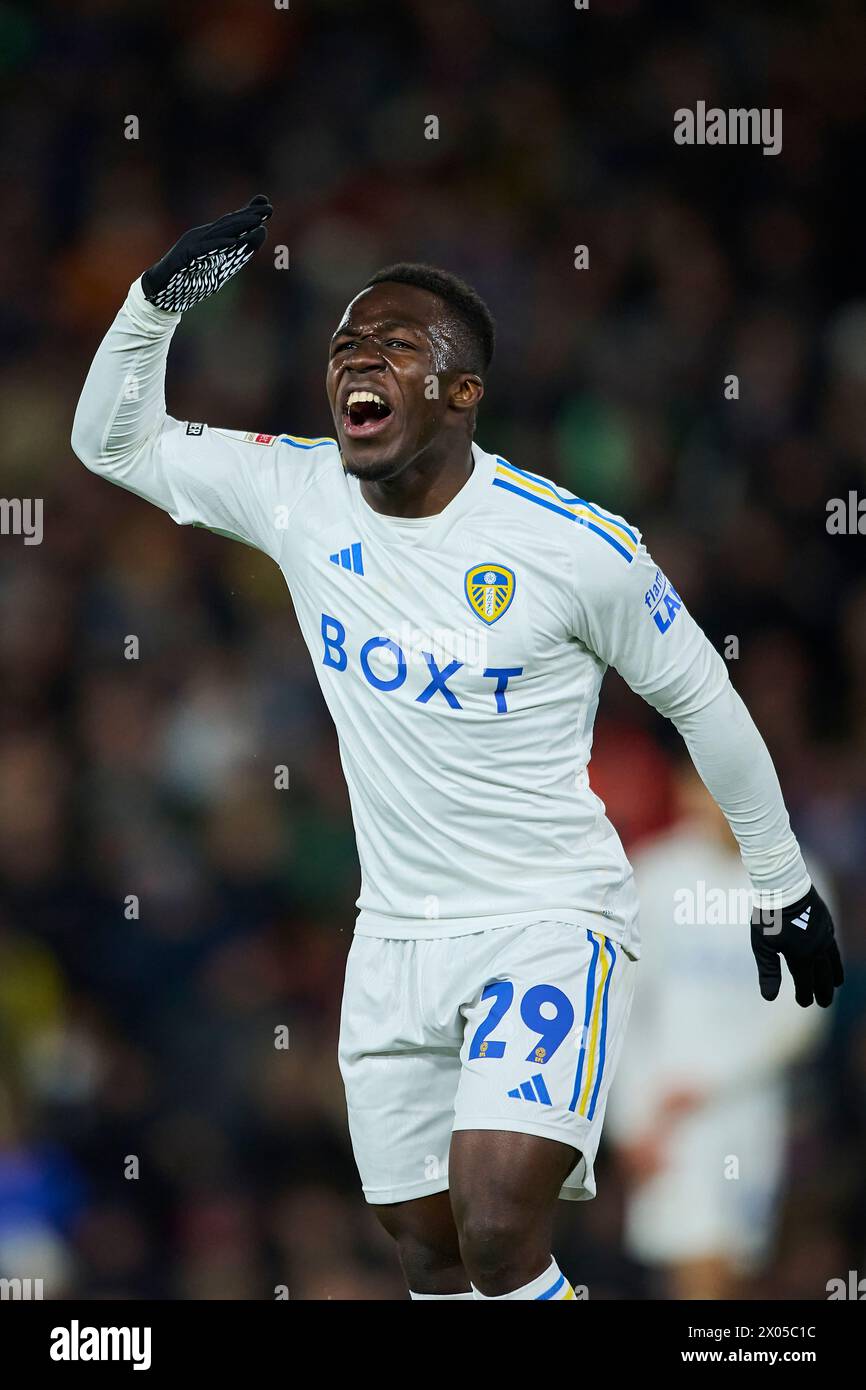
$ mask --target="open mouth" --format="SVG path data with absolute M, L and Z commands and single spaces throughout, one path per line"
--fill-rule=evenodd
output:
M 392 409 L 382 397 L 375 392 L 364 390 L 354 390 L 349 393 L 343 408 L 342 420 L 345 433 L 351 437 L 364 437 L 381 432 L 386 426 L 393 413 Z

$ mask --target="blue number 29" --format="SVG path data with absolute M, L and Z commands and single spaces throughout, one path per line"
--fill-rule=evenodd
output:
M 538 1036 L 526 1057 L 527 1061 L 543 1064 L 555 1053 L 574 1025 L 574 1009 L 566 994 L 555 986 L 540 984 L 529 989 L 522 998 L 520 1008 L 521 1019 L 529 1030 Z M 469 1058 L 500 1058 L 504 1055 L 506 1043 L 488 1038 L 512 1005 L 515 989 L 510 981 L 498 981 L 490 984 L 483 991 L 481 999 L 493 998 L 494 1002 L 487 1016 L 476 1030 L 470 1046 Z M 555 1012 L 552 1018 L 542 1016 L 541 1007 L 545 1004 L 554 1005 Z
M 505 1043 L 500 1041 L 487 1041 L 487 1037 L 499 1023 L 512 1004 L 514 993 L 514 985 L 509 981 L 496 981 L 487 986 L 481 994 L 482 1000 L 493 996 L 494 1002 L 487 1016 L 475 1032 L 469 1051 L 469 1059 L 481 1057 L 488 1058 L 501 1058 L 505 1050 Z

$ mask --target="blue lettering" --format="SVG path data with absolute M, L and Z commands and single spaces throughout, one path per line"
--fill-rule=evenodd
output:
M 376 636 L 367 640 L 360 649 L 359 660 L 364 679 L 377 691 L 388 692 L 399 689 L 406 681 L 408 672 L 407 661 L 403 651 L 397 643 L 383 636 Z M 430 678 L 429 682 L 414 700 L 421 704 L 429 704 L 437 693 L 443 697 L 449 709 L 463 711 L 463 706 L 447 682 L 463 668 L 464 662 L 454 659 L 441 670 L 431 652 L 422 651 Z M 337 671 L 345 671 L 348 666 L 347 637 L 346 628 L 340 620 L 323 612 L 321 616 L 321 631 L 323 642 L 322 664 Z M 487 667 L 482 674 L 496 682 L 494 693 L 496 714 L 509 713 L 506 698 L 509 680 L 524 673 L 524 667 L 501 668 Z M 394 674 L 388 678 L 376 674 L 371 665 L 370 655 L 381 648 L 393 653 L 396 664 Z M 680 606 L 679 599 L 674 596 L 674 610 Z M 659 615 L 655 614 L 655 622 L 660 623 Z
M 497 677 L 497 684 L 495 692 L 497 714 L 508 712 L 505 696 L 509 678 L 518 676 L 523 673 L 523 668 L 486 668 L 482 674 L 486 677 Z
M 383 637 L 374 637 L 365 642 L 360 652 L 360 661 L 365 677 L 372 686 L 381 691 L 391 691 L 400 687 L 406 679 L 407 669 L 405 658 L 401 648 L 391 640 Z M 384 648 L 393 652 L 397 659 L 397 669 L 395 675 L 388 680 L 383 680 L 375 675 L 370 667 L 368 658 L 371 651 L 378 648 Z
M 653 620 L 659 631 L 663 634 L 669 629 L 681 607 L 682 602 L 674 589 L 669 584 L 668 591 L 664 596 L 663 605 L 667 614 L 666 619 L 659 610 L 653 614 Z
M 448 689 L 446 682 L 464 663 L 454 660 L 446 667 L 444 671 L 440 671 L 432 655 L 426 651 L 422 653 L 428 666 L 431 677 L 431 682 L 417 698 L 416 702 L 427 703 L 437 691 L 441 692 L 451 708 L 458 710 L 462 708 L 454 693 Z
M 346 634 L 344 625 L 334 618 L 322 613 L 321 622 L 321 629 L 324 645 L 323 664 L 341 671 L 346 669 L 347 663 L 347 654 L 344 646 Z M 329 629 L 334 629 L 331 635 Z

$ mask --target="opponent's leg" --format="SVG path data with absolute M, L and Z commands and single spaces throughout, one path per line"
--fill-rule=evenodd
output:
M 396 1242 L 400 1261 L 412 1297 L 420 1299 L 472 1298 L 469 1280 L 462 1263 L 458 1238 L 448 1192 L 444 1191 L 415 1200 L 387 1205 L 377 1205 L 373 1209 L 384 1228 Z
M 570 1286 L 560 1273 L 551 1253 L 553 1215 L 562 1186 L 579 1156 L 573 1148 L 559 1141 L 521 1132 L 467 1129 L 453 1133 L 450 1158 L 451 1201 L 457 1228 L 463 1264 L 478 1294 L 484 1298 L 559 1299 L 574 1297 Z

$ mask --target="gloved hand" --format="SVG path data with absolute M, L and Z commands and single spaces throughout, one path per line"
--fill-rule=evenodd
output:
M 263 224 L 272 214 L 273 209 L 266 195 L 256 195 L 245 207 L 185 233 L 165 255 L 142 275 L 141 282 L 145 297 L 158 308 L 177 312 L 190 308 L 216 292 L 246 263 L 265 241 L 266 230 Z
M 844 974 L 829 910 L 813 886 L 802 900 L 784 909 L 753 909 L 751 924 L 751 943 L 757 964 L 761 995 L 768 1000 L 774 1000 L 778 995 L 781 983 L 780 957 L 784 957 L 794 981 L 796 1001 L 805 1008 L 814 1001 L 824 1008 L 832 1002 L 834 990 L 843 984 Z

